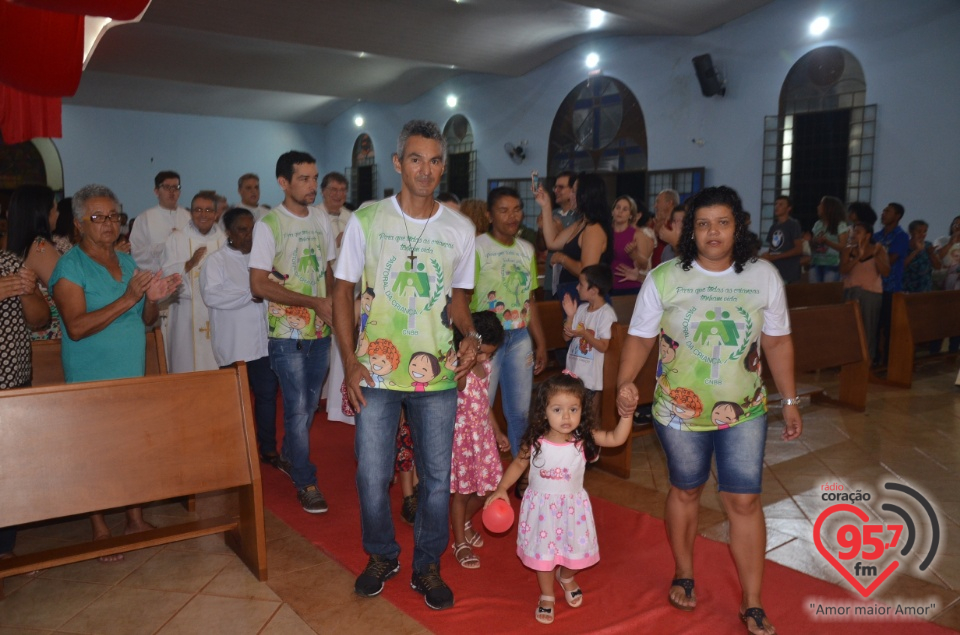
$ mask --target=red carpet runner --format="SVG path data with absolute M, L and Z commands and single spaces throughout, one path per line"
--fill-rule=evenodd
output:
M 461 568 L 449 548 L 441 560 L 442 575 L 455 593 L 455 607 L 437 612 L 426 607 L 421 596 L 410 588 L 413 529 L 400 519 L 400 488 L 394 485 L 392 509 L 400 548 L 401 572 L 387 583 L 383 597 L 434 632 L 462 635 L 535 631 L 555 634 L 612 633 L 678 633 L 743 634 L 746 630 L 738 619 L 739 587 L 729 550 L 726 544 L 698 538 L 696 556 L 698 608 L 687 614 L 669 606 L 665 593 L 674 568 L 662 521 L 595 497 L 593 502 L 601 552 L 601 563 L 577 576 L 585 595 L 583 606 L 573 610 L 566 605 L 558 585 L 556 620 L 549 628 L 536 623 L 533 617 L 539 593 L 534 573 L 523 567 L 515 553 L 516 526 L 505 536 L 484 535 L 485 546 L 475 550 L 482 564 L 476 571 Z M 277 516 L 354 574 L 359 574 L 368 559 L 361 546 L 352 426 L 328 422 L 318 415 L 311 432 L 312 456 L 318 470 L 318 482 L 330 505 L 329 513 L 317 517 L 302 512 L 288 478 L 270 467 L 262 469 L 266 506 Z M 896 621 L 880 618 L 876 621 L 815 621 L 808 612 L 811 602 L 831 606 L 857 600 L 851 592 L 768 561 L 765 568 L 764 599 L 766 608 L 780 635 L 821 633 L 914 635 L 954 633 L 947 629 L 919 621 Z M 478 515 L 474 525 L 482 525 Z

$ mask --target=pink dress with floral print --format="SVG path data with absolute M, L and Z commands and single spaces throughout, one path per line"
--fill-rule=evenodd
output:
M 489 422 L 490 403 L 488 395 L 491 365 L 489 361 L 484 361 L 483 366 L 486 374 L 483 380 L 471 372 L 467 376 L 464 390 L 458 392 L 458 399 L 451 465 L 451 493 L 470 494 L 476 493 L 482 495 L 495 490 L 502 476 L 502 465 L 494 433 Z
M 556 444 L 540 438 L 540 454 L 531 458 L 528 487 L 521 502 L 518 527 L 517 552 L 524 565 L 536 571 L 551 571 L 557 564 L 576 570 L 591 566 L 600 560 L 591 503 L 587 493 L 583 488 L 583 479 L 586 462 L 581 448 L 573 443 Z

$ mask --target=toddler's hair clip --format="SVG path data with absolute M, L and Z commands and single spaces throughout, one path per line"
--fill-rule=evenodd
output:
M 568 369 L 563 369 L 562 374 L 566 375 L 574 379 L 579 379 L 579 377 L 574 373 Z

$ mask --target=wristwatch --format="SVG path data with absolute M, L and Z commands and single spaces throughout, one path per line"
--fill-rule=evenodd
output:
M 794 405 L 799 406 L 801 398 L 798 394 L 798 396 L 791 398 L 783 398 L 781 402 L 783 406 L 789 406 Z

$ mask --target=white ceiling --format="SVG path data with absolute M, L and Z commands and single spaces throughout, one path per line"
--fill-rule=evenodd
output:
M 322 124 L 331 121 L 358 100 L 404 104 L 453 77 L 469 72 L 519 77 L 589 38 L 623 35 L 647 36 L 694 35 L 704 33 L 766 4 L 772 0 L 461 0 L 283 0 L 276 2 L 252 0 L 154 0 L 139 23 L 118 26 L 107 30 L 84 71 L 78 92 L 66 104 Z M 607 12 L 602 27 L 588 31 L 588 13 L 595 7 Z

